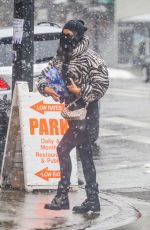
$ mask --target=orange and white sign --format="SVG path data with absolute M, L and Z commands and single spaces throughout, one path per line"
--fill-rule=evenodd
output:
M 58 181 L 60 180 L 60 171 L 59 160 L 57 154 L 57 146 L 68 128 L 68 124 L 66 120 L 62 118 L 61 113 L 64 106 L 65 105 L 54 102 L 50 97 L 45 97 L 41 96 L 38 92 L 28 92 L 20 90 L 18 100 L 19 105 L 21 137 L 22 143 L 23 161 L 25 184 L 26 190 L 41 189 L 53 189 L 57 188 Z M 77 167 L 76 150 L 74 149 L 70 154 L 72 162 L 71 186 L 78 186 L 77 173 Z

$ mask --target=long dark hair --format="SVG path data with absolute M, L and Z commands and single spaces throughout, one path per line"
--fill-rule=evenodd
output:
M 59 57 L 63 64 L 62 65 L 62 76 L 65 82 L 68 83 L 66 82 L 68 77 L 67 78 L 68 65 L 69 65 L 73 50 L 71 47 L 65 47 L 63 42 L 61 38 L 60 37 L 60 41 L 59 46 L 57 52 L 58 57 Z
M 73 50 L 71 47 L 64 47 L 64 45 L 61 39 L 60 38 L 60 43 L 58 48 L 57 53 L 58 56 L 62 62 L 62 68 L 61 72 L 62 76 L 61 74 L 63 80 L 64 80 L 66 87 L 69 83 L 70 84 L 69 78 L 71 77 L 68 72 L 69 65 L 71 58 Z M 65 103 L 67 104 L 74 100 L 75 99 L 75 95 L 69 92 L 67 88 L 66 89 L 67 95 L 65 99 Z
M 73 50 L 71 47 L 65 47 L 65 46 L 61 38 L 60 37 L 60 41 L 59 46 L 57 52 L 57 54 L 64 64 L 65 63 L 69 63 L 70 61 Z

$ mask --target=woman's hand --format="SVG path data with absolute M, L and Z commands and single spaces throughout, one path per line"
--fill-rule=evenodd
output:
M 80 94 L 81 90 L 79 87 L 77 87 L 73 80 L 73 79 L 70 78 L 70 85 L 67 86 L 67 87 L 69 91 L 70 92 L 75 94 L 78 95 Z
M 60 101 L 59 96 L 51 87 L 46 86 L 44 90 L 46 94 L 47 94 L 53 98 L 55 102 L 56 100 L 56 102 Z

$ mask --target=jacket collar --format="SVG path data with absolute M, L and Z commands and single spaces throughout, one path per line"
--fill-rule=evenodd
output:
M 79 56 L 84 52 L 86 52 L 89 46 L 89 38 L 86 36 L 84 36 L 81 42 L 79 42 L 78 46 L 73 50 L 72 57 L 73 59 L 77 57 L 78 56 Z

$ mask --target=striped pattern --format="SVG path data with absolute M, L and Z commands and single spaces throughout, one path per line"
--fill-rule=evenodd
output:
M 72 56 L 69 65 L 67 75 L 74 80 L 75 84 L 79 87 L 81 88 L 81 94 L 84 100 L 85 101 L 89 102 L 93 101 L 98 100 L 104 95 L 109 85 L 108 72 L 107 68 L 102 58 L 96 53 L 88 48 L 89 46 L 89 41 L 88 37 L 85 36 L 83 40 L 78 44 L 77 48 L 73 50 Z M 61 77 L 62 66 L 62 62 L 59 57 L 60 56 L 56 56 L 53 60 L 49 62 L 47 67 L 43 70 L 42 69 L 41 75 L 39 78 L 37 86 L 40 93 L 46 96 L 44 92 L 44 88 L 47 84 L 46 77 L 45 79 L 46 74 L 52 66 L 58 67 Z

